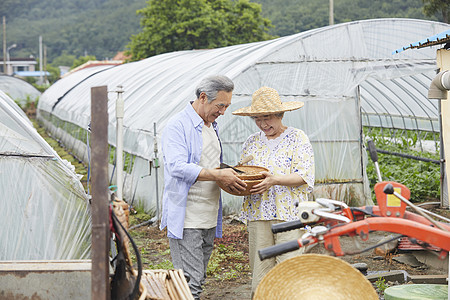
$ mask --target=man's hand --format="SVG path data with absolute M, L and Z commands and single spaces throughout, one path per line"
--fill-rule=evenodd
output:
M 247 185 L 243 180 L 237 177 L 238 173 L 230 168 L 225 168 L 223 169 L 202 169 L 197 179 L 197 180 L 202 181 L 219 181 L 226 187 L 231 191 L 236 192 L 244 191 Z

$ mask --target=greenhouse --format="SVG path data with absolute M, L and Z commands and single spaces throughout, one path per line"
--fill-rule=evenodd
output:
M 314 148 L 316 168 L 316 183 L 313 198 L 323 197 L 339 200 L 356 206 L 372 204 L 371 194 L 365 170 L 368 163 L 362 126 L 403 130 L 418 130 L 435 134 L 439 133 L 439 113 L 438 102 L 427 99 L 427 89 L 436 72 L 436 47 L 392 54 L 394 50 L 415 41 L 449 29 L 450 25 L 436 22 L 410 19 L 374 19 L 333 25 L 267 41 L 206 50 L 195 50 L 166 53 L 135 62 L 112 67 L 104 66 L 81 70 L 58 81 L 43 94 L 38 104 L 38 120 L 84 161 L 89 162 L 89 136 L 91 87 L 107 86 L 109 93 L 109 109 L 110 183 L 115 184 L 115 157 L 116 138 L 115 101 L 122 88 L 125 103 L 124 132 L 124 199 L 133 205 L 142 205 L 148 210 L 154 210 L 160 203 L 164 175 L 160 139 L 168 119 L 195 98 L 194 89 L 201 79 L 209 75 L 222 74 L 231 78 L 235 84 L 232 103 L 225 115 L 218 119 L 225 163 L 237 164 L 243 141 L 258 128 L 250 118 L 234 116 L 230 112 L 250 104 L 252 93 L 263 85 L 277 89 L 283 101 L 305 101 L 304 108 L 285 114 L 284 124 L 302 129 L 309 137 Z M 225 213 L 238 212 L 242 198 L 223 193 Z
M 27 101 L 37 101 L 42 93 L 30 84 L 23 80 L 19 78 L 2 74 L 0 74 L 0 91 L 2 91 L 10 97 L 20 105 L 23 106 L 25 105 Z
M 0 195 L 2 226 L 0 230 L 1 243 L 0 260 L 47 260 L 86 259 L 90 257 L 91 232 L 89 203 L 87 196 L 77 174 L 68 162 L 61 159 L 46 141 L 40 136 L 26 116 L 8 95 L 0 90 L 0 180 L 1 184 Z

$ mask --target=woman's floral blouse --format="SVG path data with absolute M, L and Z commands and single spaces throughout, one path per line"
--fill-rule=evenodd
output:
M 296 204 L 297 202 L 308 201 L 308 194 L 313 191 L 315 175 L 313 150 L 308 137 L 302 130 L 291 127 L 288 127 L 278 138 L 269 140 L 263 132 L 258 132 L 250 136 L 244 144 L 241 158 L 249 155 L 253 155 L 254 159 L 247 164 L 259 166 L 269 169 L 269 172 L 275 175 L 283 175 L 296 173 L 302 177 L 306 183 L 297 187 L 293 187 L 274 185 L 267 191 L 262 194 L 254 194 L 249 196 L 245 196 L 240 216 L 240 219 L 244 221 L 267 220 L 275 220 L 290 221 L 298 219 Z

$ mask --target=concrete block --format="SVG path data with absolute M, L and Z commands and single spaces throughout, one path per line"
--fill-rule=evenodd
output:
M 0 262 L 0 299 L 9 299 L 13 300 L 24 299 L 44 299 L 48 300 L 65 299 L 91 299 L 91 260 L 66 260 L 64 261 L 4 261 Z
M 412 251 L 412 253 L 416 258 L 417 260 L 433 269 L 442 270 L 447 273 L 448 273 L 449 263 L 449 257 L 448 254 L 444 260 L 439 259 L 438 255 L 437 257 L 437 252 L 423 251 Z
M 410 281 L 416 284 L 447 284 L 447 281 L 448 275 L 408 275 L 408 282 Z
M 412 267 L 419 267 L 423 265 L 422 263 L 418 261 L 414 255 L 410 254 L 402 254 L 396 257 L 393 257 L 393 261 L 394 260 L 401 263 L 406 264 Z
M 386 279 L 384 280 L 394 282 L 396 281 L 400 283 L 405 283 L 408 275 L 406 271 L 402 270 L 393 270 L 391 271 L 387 271 L 371 272 L 366 275 L 366 278 L 371 282 L 376 282 L 380 277 Z

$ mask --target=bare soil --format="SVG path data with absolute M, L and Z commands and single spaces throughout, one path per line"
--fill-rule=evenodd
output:
M 224 219 L 224 235 L 222 239 L 215 239 L 215 249 L 211 258 L 208 275 L 202 296 L 203 300 L 220 299 L 251 299 L 251 276 L 248 265 L 248 237 L 246 226 L 231 216 Z M 144 264 L 144 269 L 160 268 L 165 266 L 170 268 L 170 255 L 168 242 L 165 231 L 160 231 L 156 225 L 135 228 L 132 233 L 140 249 Z M 438 269 L 425 265 L 415 267 L 395 261 L 394 257 L 402 255 L 398 250 L 388 255 L 381 255 L 373 249 L 356 255 L 348 255 L 339 257 L 350 264 L 361 263 L 367 264 L 368 272 L 395 270 L 404 270 L 410 275 L 435 275 L 446 274 L 444 269 Z M 386 232 L 374 232 L 369 234 L 369 241 L 362 242 L 360 238 L 340 237 L 342 249 L 352 250 L 356 249 L 355 240 L 359 243 L 360 250 L 372 247 L 377 244 L 385 237 L 394 234 Z M 330 254 L 319 244 L 309 252 L 317 253 Z M 433 211 L 443 216 L 450 217 L 450 211 L 435 209 Z

